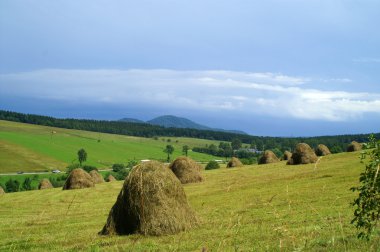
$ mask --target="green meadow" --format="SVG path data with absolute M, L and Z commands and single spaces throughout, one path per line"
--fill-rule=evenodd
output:
M 203 172 L 206 181 L 184 186 L 189 202 L 201 221 L 199 227 L 178 234 L 155 237 L 138 235 L 120 236 L 100 236 L 96 234 L 101 230 L 122 186 L 122 182 L 104 183 L 88 189 L 63 191 L 59 188 L 40 191 L 31 191 L 7 194 L 0 196 L 0 251 L 191 251 L 271 251 L 380 251 L 380 234 L 378 230 L 370 242 L 356 239 L 356 229 L 349 223 L 353 216 L 353 208 L 350 204 L 356 195 L 348 189 L 358 184 L 358 178 L 363 166 L 357 152 L 331 155 L 322 158 L 318 164 L 290 166 L 282 162 L 265 165 L 255 165 L 229 169 L 223 168 Z
M 5 121 L 0 121 L 0 173 L 23 171 L 48 171 L 56 169 L 64 170 L 67 165 L 77 161 L 77 152 L 80 148 L 84 148 L 88 154 L 88 159 L 86 164 L 95 166 L 99 168 L 108 168 L 115 163 L 126 163 L 131 160 L 153 159 L 158 160 L 166 160 L 166 155 L 163 150 L 167 144 L 173 145 L 175 149 L 172 158 L 182 155 L 182 146 L 187 145 L 191 148 L 196 146 L 198 147 L 213 143 L 220 144 L 216 141 L 188 138 L 163 137 L 157 138 L 144 138 L 75 130 L 57 128 Z M 217 158 L 206 154 L 198 153 L 189 151 L 189 156 L 198 161 L 207 161 Z

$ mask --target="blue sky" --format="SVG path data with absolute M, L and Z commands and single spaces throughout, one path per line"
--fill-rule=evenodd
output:
M 0 0 L 0 109 L 62 117 L 91 118 L 112 120 L 124 117 L 131 117 L 147 120 L 159 115 L 172 114 L 184 117 L 212 127 L 243 130 L 253 135 L 301 136 L 380 132 L 380 33 L 378 32 L 380 1 L 320 0 L 270 0 L 266 1 L 242 0 L 197 0 L 83 1 L 54 1 Z

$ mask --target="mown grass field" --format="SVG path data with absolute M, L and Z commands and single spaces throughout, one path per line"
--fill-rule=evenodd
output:
M 287 166 L 284 162 L 267 165 L 256 165 L 230 169 L 222 168 L 218 170 L 204 171 L 205 182 L 184 186 L 190 203 L 202 221 L 198 228 L 177 234 L 158 237 L 145 237 L 140 235 L 120 236 L 100 236 L 96 233 L 101 230 L 122 186 L 122 182 L 98 184 L 95 188 L 69 191 L 55 189 L 7 194 L 0 196 L 0 251 L 74 251 L 78 250 L 93 251 L 200 251 L 205 248 L 209 251 L 380 251 L 380 232 L 376 233 L 372 241 L 368 242 L 356 239 L 356 229 L 350 224 L 353 214 L 353 208 L 350 204 L 356 196 L 348 188 L 358 184 L 358 177 L 363 168 L 358 157 L 360 153 L 342 153 L 322 158 L 316 169 L 314 165 Z
M 182 145 L 188 145 L 189 147 L 200 146 L 204 146 L 212 143 L 217 144 L 220 142 L 199 139 L 185 138 L 159 137 L 159 139 L 134 137 L 101 133 L 64 129 L 12 122 L 0 120 L 0 173 L 23 171 L 41 171 L 57 169 L 63 170 L 69 163 L 76 162 L 77 152 L 80 148 L 84 148 L 88 154 L 88 159 L 86 164 L 95 166 L 99 168 L 109 167 L 115 163 L 126 163 L 130 160 L 153 159 L 165 159 L 166 155 L 163 150 L 167 144 L 173 145 L 175 149 L 172 157 L 182 156 Z M 189 152 L 189 156 L 198 161 L 208 161 L 216 158 L 209 155 L 193 152 Z M 170 142 L 166 141 L 170 138 Z

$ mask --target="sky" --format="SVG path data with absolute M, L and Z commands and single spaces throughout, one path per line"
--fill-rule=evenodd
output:
M 270 136 L 310 136 L 380 132 L 380 34 L 377 27 L 380 22 L 380 0 L 269 0 L 265 1 L 247 0 L 140 0 L 136 1 L 98 0 L 0 0 L 0 109 L 59 117 L 115 120 L 126 117 L 148 120 L 161 115 L 174 115 L 187 118 L 210 127 L 241 130 L 253 135 Z

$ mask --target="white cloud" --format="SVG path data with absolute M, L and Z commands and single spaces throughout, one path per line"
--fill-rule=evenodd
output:
M 0 75 L 0 85 L 3 95 L 15 97 L 46 98 L 55 100 L 80 101 L 97 104 L 101 103 L 125 106 L 129 104 L 166 108 L 174 107 L 180 109 L 211 112 L 234 111 L 250 116 L 261 114 L 267 114 L 277 117 L 281 117 L 331 121 L 342 121 L 359 118 L 366 113 L 375 113 L 380 114 L 380 94 L 376 93 L 336 91 L 328 91 L 306 88 L 302 84 L 312 82 L 312 78 L 296 77 L 273 73 L 258 73 L 223 71 L 180 71 L 160 69 L 148 70 L 135 69 L 127 70 L 102 69 L 98 70 L 74 70 L 49 69 L 29 72 Z M 337 80 L 348 81 L 348 79 L 334 79 Z

